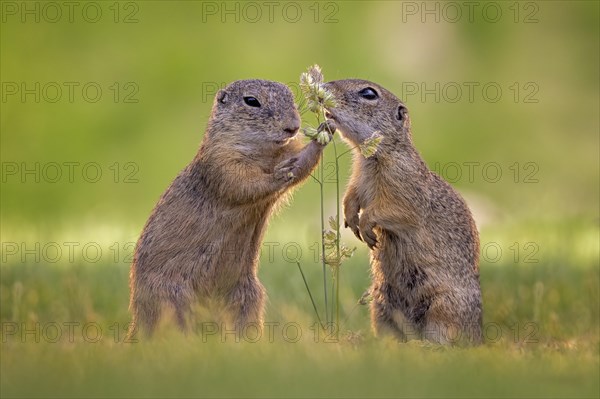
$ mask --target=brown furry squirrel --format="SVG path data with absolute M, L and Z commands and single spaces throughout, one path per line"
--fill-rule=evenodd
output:
M 356 149 L 352 176 L 343 201 L 346 226 L 351 228 L 358 238 L 365 241 L 372 251 L 371 320 L 375 334 L 391 333 L 401 340 L 420 338 L 443 344 L 479 344 L 482 340 L 482 307 L 479 277 L 479 237 L 473 218 L 464 200 L 449 184 L 428 169 L 412 142 L 410 118 L 406 106 L 390 92 L 378 85 L 369 81 L 349 79 L 330 82 L 323 86 L 335 96 L 336 105 L 328 110 L 328 118 L 332 119 L 345 140 L 355 147 L 360 146 L 376 132 L 383 137 L 374 155 L 366 158 Z
M 176 178 L 162 196 L 148 219 L 136 247 L 130 274 L 132 325 L 129 336 L 139 329 L 148 334 L 154 332 L 164 307 L 174 312 L 176 324 L 182 331 L 188 331 L 195 303 L 216 308 L 224 320 L 239 331 L 251 322 L 262 328 L 265 296 L 264 289 L 257 277 L 260 247 L 269 217 L 277 203 L 285 199 L 293 187 L 305 180 L 316 166 L 324 148 L 314 140 L 305 146 L 295 139 L 301 123 L 291 90 L 281 83 L 261 80 L 240 80 L 232 83 L 217 93 L 203 141 L 194 159 Z

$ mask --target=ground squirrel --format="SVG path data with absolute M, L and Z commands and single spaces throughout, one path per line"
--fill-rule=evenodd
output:
M 329 82 L 324 86 L 335 96 L 336 106 L 328 110 L 328 117 L 332 119 L 345 140 L 356 148 L 377 131 L 383 137 L 374 156 L 365 158 L 356 150 L 352 176 L 343 201 L 346 226 L 351 228 L 360 240 L 364 240 L 372 250 L 371 321 L 375 334 L 391 333 L 400 339 L 421 338 L 442 344 L 455 343 L 481 343 L 482 305 L 479 278 L 479 237 L 473 218 L 464 200 L 449 184 L 428 169 L 412 142 L 410 120 L 406 106 L 389 91 L 372 82 L 352 79 Z
M 265 291 L 257 277 L 260 246 L 269 217 L 275 205 L 285 198 L 290 189 L 307 178 L 319 161 L 324 146 L 314 141 L 304 146 L 295 138 L 301 122 L 291 91 L 282 83 L 260 80 L 235 81 L 217 93 L 204 137 L 196 156 L 176 178 L 162 196 L 148 219 L 136 247 L 130 274 L 130 308 L 133 318 L 131 332 L 138 328 L 149 334 L 154 330 L 165 306 L 173 311 L 180 330 L 188 331 L 194 304 L 216 307 L 223 320 L 239 330 L 252 322 L 262 327 Z

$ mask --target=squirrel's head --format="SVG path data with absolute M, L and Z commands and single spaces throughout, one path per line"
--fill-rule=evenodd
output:
M 279 147 L 285 145 L 296 135 L 300 127 L 301 120 L 295 104 L 293 94 L 287 86 L 277 82 L 262 80 L 239 80 L 231 83 L 216 94 L 209 123 L 207 134 L 215 138 L 224 138 L 241 146 L 247 146 L 253 148 L 268 146 Z
M 375 131 L 379 132 L 383 138 L 380 145 L 393 147 L 400 143 L 411 144 L 410 120 L 406 106 L 393 94 L 379 85 L 369 81 L 356 79 L 349 79 L 328 82 L 323 86 L 335 96 L 336 107 L 327 108 L 327 117 L 334 120 L 342 136 L 353 145 L 359 145 L 372 136 Z

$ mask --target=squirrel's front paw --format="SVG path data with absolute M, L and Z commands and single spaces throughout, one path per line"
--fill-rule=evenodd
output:
M 279 182 L 286 183 L 292 181 L 297 175 L 297 164 L 298 158 L 293 157 L 279 163 L 274 170 L 274 175 L 275 179 Z
M 364 241 L 363 240 L 360 234 L 359 227 L 359 219 L 358 212 L 349 212 L 346 207 L 344 210 L 344 224 L 346 228 L 350 228 L 358 239 L 362 241 Z
M 333 138 L 333 135 L 337 128 L 333 120 L 327 120 L 322 122 L 317 129 L 317 133 L 314 138 L 318 143 L 324 146 L 328 144 Z
M 360 208 L 359 204 L 358 199 L 355 195 L 350 194 L 350 195 L 347 194 L 344 198 L 343 202 L 344 222 L 345 227 L 351 229 L 355 235 L 359 240 L 363 241 L 359 231 L 359 216 Z
M 378 243 L 376 233 L 372 230 L 376 227 L 376 223 L 364 213 L 360 216 L 359 225 L 360 234 L 364 241 L 370 249 L 376 248 Z

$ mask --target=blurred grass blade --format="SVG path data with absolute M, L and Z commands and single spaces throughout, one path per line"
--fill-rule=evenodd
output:
M 309 296 L 315 312 L 315 314 L 322 329 L 324 329 L 324 326 L 318 312 L 317 307 L 314 300 L 311 292 L 309 287 L 302 269 L 300 263 L 296 262 L 302 277 Z

